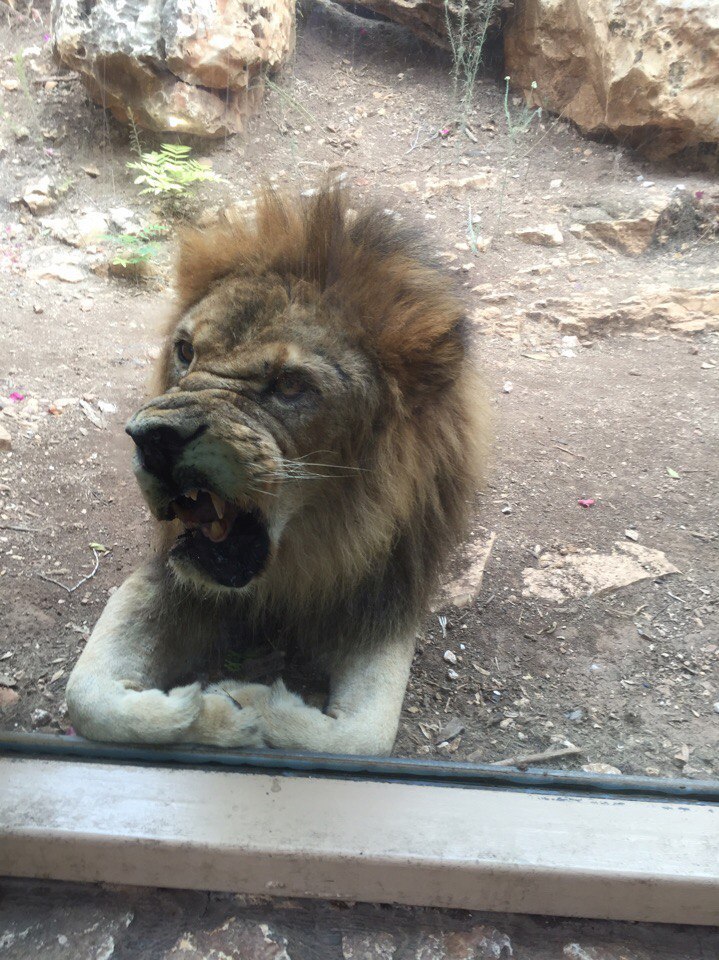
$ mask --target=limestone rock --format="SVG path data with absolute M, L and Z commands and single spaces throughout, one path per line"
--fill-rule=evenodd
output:
M 48 212 L 54 209 L 57 204 L 57 191 L 55 185 L 49 176 L 45 175 L 36 180 L 28 182 L 24 189 L 22 197 L 23 201 L 33 214 L 36 215 Z
M 521 228 L 514 233 L 516 237 L 526 243 L 544 246 L 560 246 L 564 244 L 564 239 L 559 227 L 555 224 L 546 224 L 534 227 Z
M 242 130 L 245 117 L 259 105 L 262 86 L 261 73 L 279 68 L 294 47 L 294 0 L 156 0 L 133 0 L 120 4 L 107 0 L 87 4 L 81 0 L 53 0 L 53 35 L 56 52 L 62 62 L 79 73 L 92 97 L 125 123 L 131 113 L 138 125 L 157 131 L 172 131 L 207 137 L 219 137 Z
M 620 301 L 599 301 L 599 296 L 608 297 L 608 290 L 597 291 L 584 298 L 548 297 L 534 303 L 521 314 L 529 320 L 547 322 L 556 325 L 563 334 L 604 335 L 620 330 L 647 330 L 689 335 L 701 332 L 719 330 L 719 287 L 715 286 L 689 288 L 646 284 L 639 287 L 635 295 Z M 472 318 L 487 327 L 487 308 L 481 308 Z
M 597 220 L 584 225 L 583 237 L 597 243 L 606 248 L 617 251 L 630 256 L 639 256 L 648 250 L 654 240 L 659 219 L 659 212 L 655 210 L 648 210 L 639 216 L 634 218 L 611 220 Z
M 583 596 L 601 596 L 637 582 L 679 573 L 678 569 L 668 561 L 663 552 L 633 543 L 617 542 L 611 554 L 602 554 L 589 550 L 580 550 L 565 556 L 548 551 L 540 556 L 538 568 L 525 568 L 523 572 L 524 585 L 522 595 L 560 604 Z
M 576 123 L 583 132 L 598 135 L 608 132 L 655 158 L 665 157 L 694 144 L 719 142 L 719 6 L 715 0 L 647 0 L 629 5 L 623 0 L 528 0 L 515 6 L 505 32 L 505 67 L 514 87 L 522 89 L 527 100 L 559 113 Z
M 458 23 L 463 0 L 362 0 L 361 6 L 390 20 L 408 27 L 420 38 L 430 43 L 446 48 L 450 46 L 447 34 L 447 16 L 454 24 Z M 498 3 L 494 0 L 471 0 L 469 7 L 472 12 L 476 11 L 476 22 L 472 27 L 473 32 L 483 32 L 485 23 L 491 31 L 499 24 L 502 9 L 509 4 L 503 0 Z M 342 5 L 353 8 L 357 5 L 356 0 L 338 0 Z

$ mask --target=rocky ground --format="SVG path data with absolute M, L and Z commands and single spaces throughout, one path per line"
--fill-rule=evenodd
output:
M 651 166 L 615 144 L 587 141 L 556 117 L 528 115 L 493 74 L 478 80 L 473 111 L 458 125 L 447 58 L 426 48 L 400 28 L 315 4 L 300 23 L 297 55 L 244 135 L 194 149 L 225 181 L 202 187 L 195 207 L 205 218 L 225 202 L 248 202 L 260 176 L 310 189 L 324 171 L 344 171 L 357 199 L 378 199 L 396 217 L 422 225 L 465 297 L 494 410 L 495 443 L 488 489 L 478 502 L 470 549 L 469 600 L 459 607 L 442 600 L 424 625 L 401 725 L 397 753 L 492 762 L 546 753 L 545 765 L 575 767 L 599 764 L 627 773 L 715 777 L 719 772 L 719 542 L 715 479 L 719 450 L 719 268 L 717 264 L 717 185 L 710 170 Z M 121 427 L 140 399 L 157 346 L 156 327 L 169 297 L 169 242 L 161 241 L 140 283 L 108 275 L 118 245 L 104 238 L 166 219 L 133 183 L 125 164 L 134 157 L 129 133 L 88 101 L 80 84 L 52 62 L 46 4 L 38 4 L 34 20 L 0 13 L 0 285 L 3 356 L 0 379 L 0 724 L 7 729 L 66 730 L 63 690 L 69 672 L 105 601 L 146 550 L 149 524 L 129 469 L 129 442 Z M 458 557 L 449 579 L 458 578 L 467 558 Z M 145 150 L 158 142 L 141 133 Z
M 0 956 L 21 960 L 74 957 L 78 960 L 165 960 L 231 957 L 252 960 L 468 960 L 704 960 L 717 955 L 719 935 L 716 929 L 479 914 L 462 911 L 264 898 L 193 892 L 4 880 L 0 885 Z

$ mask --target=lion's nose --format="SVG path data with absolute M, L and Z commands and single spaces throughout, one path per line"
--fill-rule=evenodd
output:
M 159 424 L 134 418 L 126 425 L 126 431 L 132 438 L 139 450 L 144 468 L 165 481 L 170 481 L 172 471 L 184 447 L 204 431 L 204 427 L 191 431 L 167 424 Z

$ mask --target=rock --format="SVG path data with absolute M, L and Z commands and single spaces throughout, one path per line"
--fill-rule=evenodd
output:
M 91 5 L 81 0 L 56 0 L 53 12 L 53 38 L 57 56 L 67 66 L 78 72 L 92 97 L 125 123 L 131 114 L 137 124 L 148 129 L 217 138 L 243 130 L 246 116 L 255 110 L 261 100 L 262 75 L 279 67 L 294 49 L 295 0 L 226 0 L 222 4 L 200 0 L 151 0 L 139 6 L 135 3 L 118 4 L 110 0 L 96 0 Z
M 600 220 L 584 224 L 583 237 L 609 249 L 614 250 L 630 256 L 639 256 L 648 250 L 654 240 L 659 220 L 659 212 L 655 210 L 649 210 L 640 216 L 632 219 Z
M 54 183 L 49 176 L 46 175 L 38 179 L 27 183 L 23 191 L 22 200 L 34 215 L 48 212 L 54 209 L 57 204 L 57 191 Z
M 521 228 L 514 233 L 516 237 L 526 243 L 531 244 L 554 247 L 563 245 L 564 239 L 559 227 L 555 224 L 546 224 L 534 227 Z
M 539 557 L 539 568 L 525 568 L 523 572 L 524 587 L 521 595 L 561 604 L 578 597 L 603 595 L 640 581 L 662 577 L 680 572 L 661 551 L 641 546 L 635 543 L 617 542 L 611 554 L 602 554 L 589 550 L 579 550 L 566 556 L 548 551 Z
M 15 706 L 19 700 L 19 696 L 16 691 L 7 687 L 0 687 L 0 711 L 6 711 Z
M 583 764 L 581 768 L 583 772 L 607 775 L 621 775 L 621 771 L 616 767 L 606 763 L 598 762 Z
M 0 452 L 6 452 L 12 450 L 12 440 L 11 436 L 7 430 L 0 424 Z
M 464 607 L 471 603 L 480 594 L 485 568 L 491 554 L 496 538 L 496 533 L 492 532 L 485 538 L 472 541 L 466 544 L 461 555 L 462 571 L 458 577 L 442 586 L 437 608 L 451 605 L 457 607 Z
M 288 940 L 276 933 L 265 923 L 231 917 L 219 925 L 208 930 L 198 929 L 184 933 L 169 950 L 162 953 L 162 960 L 204 960 L 234 957 L 255 960 L 291 960 L 286 949 Z
M 453 665 L 456 665 L 458 661 L 457 655 L 449 649 L 445 651 L 443 657 L 444 661 L 449 663 Z
M 41 708 L 35 708 L 31 714 L 31 721 L 34 727 L 46 726 L 52 722 L 52 717 L 49 712 Z
M 56 258 L 47 263 L 41 264 L 28 270 L 28 277 L 35 280 L 58 280 L 69 283 L 78 283 L 87 278 L 86 272 L 76 263 L 68 260 Z
M 488 188 L 492 182 L 489 170 L 485 170 L 472 176 L 463 178 L 437 179 L 430 179 L 426 181 L 423 199 L 426 200 L 436 195 L 448 193 L 453 195 L 460 194 L 472 190 Z
M 392 960 L 396 950 L 395 940 L 392 934 L 381 932 L 366 933 L 354 932 L 342 934 L 342 960 Z
M 596 136 L 609 133 L 655 158 L 668 156 L 692 145 L 719 142 L 719 8 L 714 0 L 649 0 L 631 5 L 621 0 L 528 0 L 514 7 L 505 31 L 505 71 L 532 106 L 543 106 L 576 123 L 583 132 Z
M 477 22 L 472 27 L 472 34 L 483 33 L 486 23 L 489 31 L 493 32 L 498 25 L 504 3 L 493 0 L 473 0 L 468 4 L 459 0 L 362 0 L 361 6 L 393 21 L 409 28 L 421 39 L 443 48 L 449 48 L 450 44 L 447 35 L 447 16 L 453 21 L 455 34 L 459 34 L 458 21 L 461 8 L 478 10 Z M 355 0 L 338 0 L 338 2 L 353 9 L 357 6 Z
M 675 333 L 688 334 L 719 329 L 719 288 L 675 288 L 656 286 L 639 287 L 637 295 L 616 303 L 596 304 L 596 298 L 581 300 L 556 297 L 537 302 L 526 313 L 527 317 L 534 320 L 545 319 L 557 325 L 562 332 L 584 335 L 590 333 L 609 333 L 615 330 L 646 329 L 670 330 Z
M 109 209 L 109 218 L 111 226 L 115 229 L 123 233 L 134 233 L 140 230 L 140 226 L 136 219 L 137 213 L 130 208 L 120 207 L 114 207 Z
M 119 279 L 130 280 L 134 281 L 147 280 L 160 275 L 161 271 L 157 264 L 153 263 L 151 259 L 140 259 L 136 261 L 130 261 L 125 263 L 113 262 L 108 263 L 107 268 L 110 275 Z

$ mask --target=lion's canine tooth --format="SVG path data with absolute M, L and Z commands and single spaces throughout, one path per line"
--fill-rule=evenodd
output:
M 223 518 L 225 511 L 225 501 L 215 493 L 210 492 L 210 497 L 216 512 L 220 520 Z
M 224 525 L 219 521 L 213 521 L 209 526 L 209 534 L 210 538 L 214 541 L 219 541 L 222 537 L 224 533 Z
M 194 501 L 197 501 L 199 491 L 196 489 L 193 489 L 186 491 L 185 496 Z

